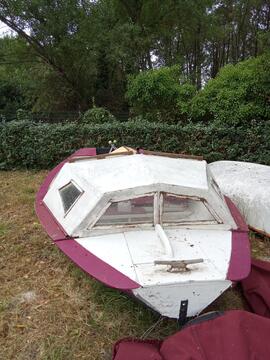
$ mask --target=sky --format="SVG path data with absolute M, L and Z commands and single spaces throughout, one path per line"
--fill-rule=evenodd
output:
M 6 25 L 2 22 L 0 20 L 0 37 L 4 37 L 6 35 L 10 35 L 12 32 L 12 30 Z

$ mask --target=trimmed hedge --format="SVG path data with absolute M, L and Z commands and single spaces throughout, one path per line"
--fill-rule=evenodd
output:
M 1 169 L 31 168 L 38 169 L 52 167 L 79 148 L 84 147 L 97 147 L 108 146 L 108 140 L 116 139 L 118 145 L 128 145 L 134 147 L 140 146 L 150 150 L 155 150 L 171 152 L 185 152 L 190 154 L 201 155 L 209 162 L 223 159 L 256 162 L 270 165 L 270 121 L 260 124 L 253 123 L 250 127 L 220 128 L 198 124 L 190 124 L 185 126 L 156 123 L 151 123 L 144 121 L 129 121 L 124 123 L 117 122 L 108 124 L 90 125 L 85 125 L 74 123 L 64 124 L 35 124 L 27 122 L 11 122 L 0 125 L 0 165 Z

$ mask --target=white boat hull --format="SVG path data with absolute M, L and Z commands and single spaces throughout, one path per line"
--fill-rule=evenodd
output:
M 210 164 L 209 166 L 222 192 L 226 195 L 231 198 L 241 213 L 248 225 L 253 228 L 270 236 L 270 166 L 267 166 L 253 163 L 230 161 L 218 161 Z
M 203 232 L 199 230 L 177 230 L 166 230 L 171 246 L 172 254 L 168 254 L 162 240 L 155 231 L 136 231 L 85 238 L 76 240 L 79 244 L 92 253 L 139 284 L 138 288 L 132 289 L 132 293 L 140 300 L 163 316 L 178 318 L 181 301 L 188 300 L 187 316 L 194 316 L 198 314 L 218 297 L 231 285 L 231 281 L 226 279 L 231 252 L 231 231 L 224 231 L 212 230 Z M 153 265 L 157 259 L 194 259 L 202 258 L 204 262 L 188 265 L 189 270 L 184 272 L 169 272 L 169 266 Z
M 176 155 L 133 151 L 123 154 L 96 155 L 96 148 L 81 149 L 57 166 L 51 171 L 42 185 L 36 197 L 36 211 L 41 222 L 54 243 L 73 261 L 91 276 L 110 287 L 128 292 L 164 316 L 178 319 L 181 302 L 188 302 L 187 317 L 198 314 L 230 286 L 232 281 L 238 281 L 246 277 L 250 270 L 250 255 L 247 228 L 239 212 L 230 199 L 224 198 L 211 174 L 205 161 Z
M 138 288 L 132 291 L 136 298 L 142 301 L 151 308 L 164 316 L 171 318 L 179 318 L 179 313 L 181 301 L 188 300 L 187 316 L 190 317 L 198 315 L 200 313 L 226 290 L 231 286 L 232 282 L 228 280 L 224 280 L 220 281 L 204 281 L 173 284 L 168 284 Z

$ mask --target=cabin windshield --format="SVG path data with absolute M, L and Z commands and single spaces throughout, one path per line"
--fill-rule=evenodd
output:
M 148 224 L 153 224 L 154 214 L 154 199 L 153 195 L 149 196 L 145 196 L 123 201 L 116 202 L 112 202 L 105 212 L 96 223 L 95 226 L 123 225 Z
M 187 198 L 182 197 L 169 194 L 163 194 L 163 204 L 161 217 L 161 221 L 163 224 L 176 223 L 174 224 L 189 223 L 217 223 L 216 219 L 213 216 L 207 208 L 203 201 L 199 199 Z
M 202 199 L 192 197 L 182 196 L 165 193 L 156 193 L 155 198 L 158 201 L 154 201 L 154 195 L 153 194 L 123 201 L 116 202 L 112 202 L 94 225 L 94 227 L 115 226 L 113 225 L 128 226 L 143 224 L 148 225 L 153 225 L 159 223 L 165 226 L 173 224 L 175 225 L 192 224 L 217 224 L 218 222 L 208 208 L 206 202 Z

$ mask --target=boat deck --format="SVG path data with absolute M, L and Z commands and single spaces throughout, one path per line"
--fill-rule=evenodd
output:
M 128 232 L 76 239 L 77 242 L 90 252 L 98 257 L 133 280 L 137 282 L 142 286 L 147 286 L 180 283 L 179 282 L 226 280 L 226 278 L 231 252 L 231 231 L 210 230 L 166 229 L 165 232 L 170 244 L 173 253 L 168 254 L 163 242 L 157 232 L 153 230 L 127 231 Z M 168 266 L 153 264 L 157 260 L 192 260 L 202 258 L 204 263 L 193 264 L 188 266 L 190 270 L 186 272 L 168 272 Z

